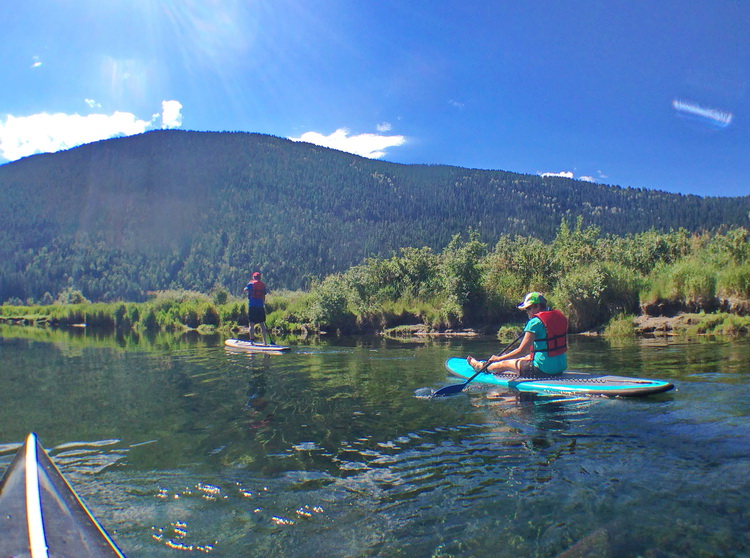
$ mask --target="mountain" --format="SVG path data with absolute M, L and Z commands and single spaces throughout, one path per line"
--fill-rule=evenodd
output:
M 174 288 L 207 291 L 219 284 L 238 294 L 253 270 L 260 269 L 272 288 L 300 288 L 311 278 L 347 269 L 369 256 L 388 255 L 404 246 L 442 249 L 456 233 L 475 230 L 492 246 L 502 234 L 519 234 L 552 239 L 562 220 L 582 216 L 585 225 L 597 224 L 604 233 L 622 234 L 683 227 L 692 230 L 747 223 L 750 197 L 710 198 L 595 184 L 567 179 L 445 166 L 397 164 L 367 159 L 322 147 L 259 134 L 194 132 L 166 130 L 103 141 L 52 154 L 34 155 L 0 167 L 0 300 L 38 298 L 71 286 L 93 300 L 143 300 L 147 291 Z

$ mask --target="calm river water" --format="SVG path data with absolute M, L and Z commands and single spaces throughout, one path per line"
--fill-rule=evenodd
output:
M 407 342 L 378 339 L 330 339 L 311 345 L 297 345 L 286 355 L 237 354 L 224 350 L 222 338 L 127 340 L 58 332 L 29 335 L 24 328 L 0 328 L 0 472 L 4 471 L 27 433 L 33 430 L 74 487 L 129 557 L 208 555 L 233 557 L 486 556 L 510 557 L 585 556 L 750 556 L 750 340 L 645 340 L 616 347 L 601 339 L 572 338 L 570 368 L 670 380 L 678 390 L 641 399 L 523 397 L 495 401 L 478 385 L 457 396 L 434 401 L 414 396 L 420 388 L 453 384 L 442 364 L 450 355 L 487 355 L 504 345 L 490 339 Z

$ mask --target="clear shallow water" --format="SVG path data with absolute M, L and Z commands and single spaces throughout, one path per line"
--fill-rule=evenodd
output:
M 458 396 L 433 401 L 414 397 L 418 389 L 457 383 L 447 376 L 442 364 L 449 355 L 488 355 L 502 344 L 486 340 L 432 341 L 414 343 L 364 339 L 331 340 L 319 345 L 299 346 L 286 355 L 251 355 L 226 351 L 218 338 L 137 345 L 91 338 L 58 336 L 43 342 L 14 337 L 14 329 L 5 328 L 0 343 L 0 471 L 5 469 L 28 431 L 35 431 L 60 468 L 128 556 L 356 556 L 734 556 L 750 554 L 750 403 L 750 344 L 747 340 L 682 343 L 649 340 L 616 348 L 599 339 L 575 338 L 571 348 L 571 368 L 671 380 L 678 391 L 642 399 L 515 397 L 488 399 L 486 388 L 475 386 Z

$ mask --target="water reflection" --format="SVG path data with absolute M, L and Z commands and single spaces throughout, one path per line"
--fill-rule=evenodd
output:
M 7 465 L 27 431 L 36 431 L 61 468 L 129 556 L 174 556 L 175 550 L 219 556 L 382 556 L 389 555 L 518 556 L 595 555 L 628 556 L 665 552 L 680 556 L 748 553 L 747 542 L 730 534 L 746 531 L 748 474 L 750 432 L 747 407 L 749 343 L 645 343 L 611 348 L 602 340 L 574 339 L 570 363 L 577 368 L 667 379 L 677 384 L 677 392 L 643 399 L 549 397 L 511 391 L 496 393 L 474 384 L 459 396 L 430 401 L 413 397 L 418 386 L 440 386 L 449 381 L 442 363 L 449 356 L 492 352 L 492 340 L 402 343 L 378 339 L 360 339 L 297 347 L 286 355 L 232 353 L 203 339 L 157 340 L 132 348 L 78 335 L 70 341 L 0 338 L 3 389 L 0 393 L 0 468 Z

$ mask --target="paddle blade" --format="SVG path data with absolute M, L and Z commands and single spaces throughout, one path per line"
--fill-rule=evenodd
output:
M 446 386 L 436 391 L 431 397 L 440 397 L 454 395 L 461 392 L 464 388 L 468 382 L 460 384 L 457 384 Z

